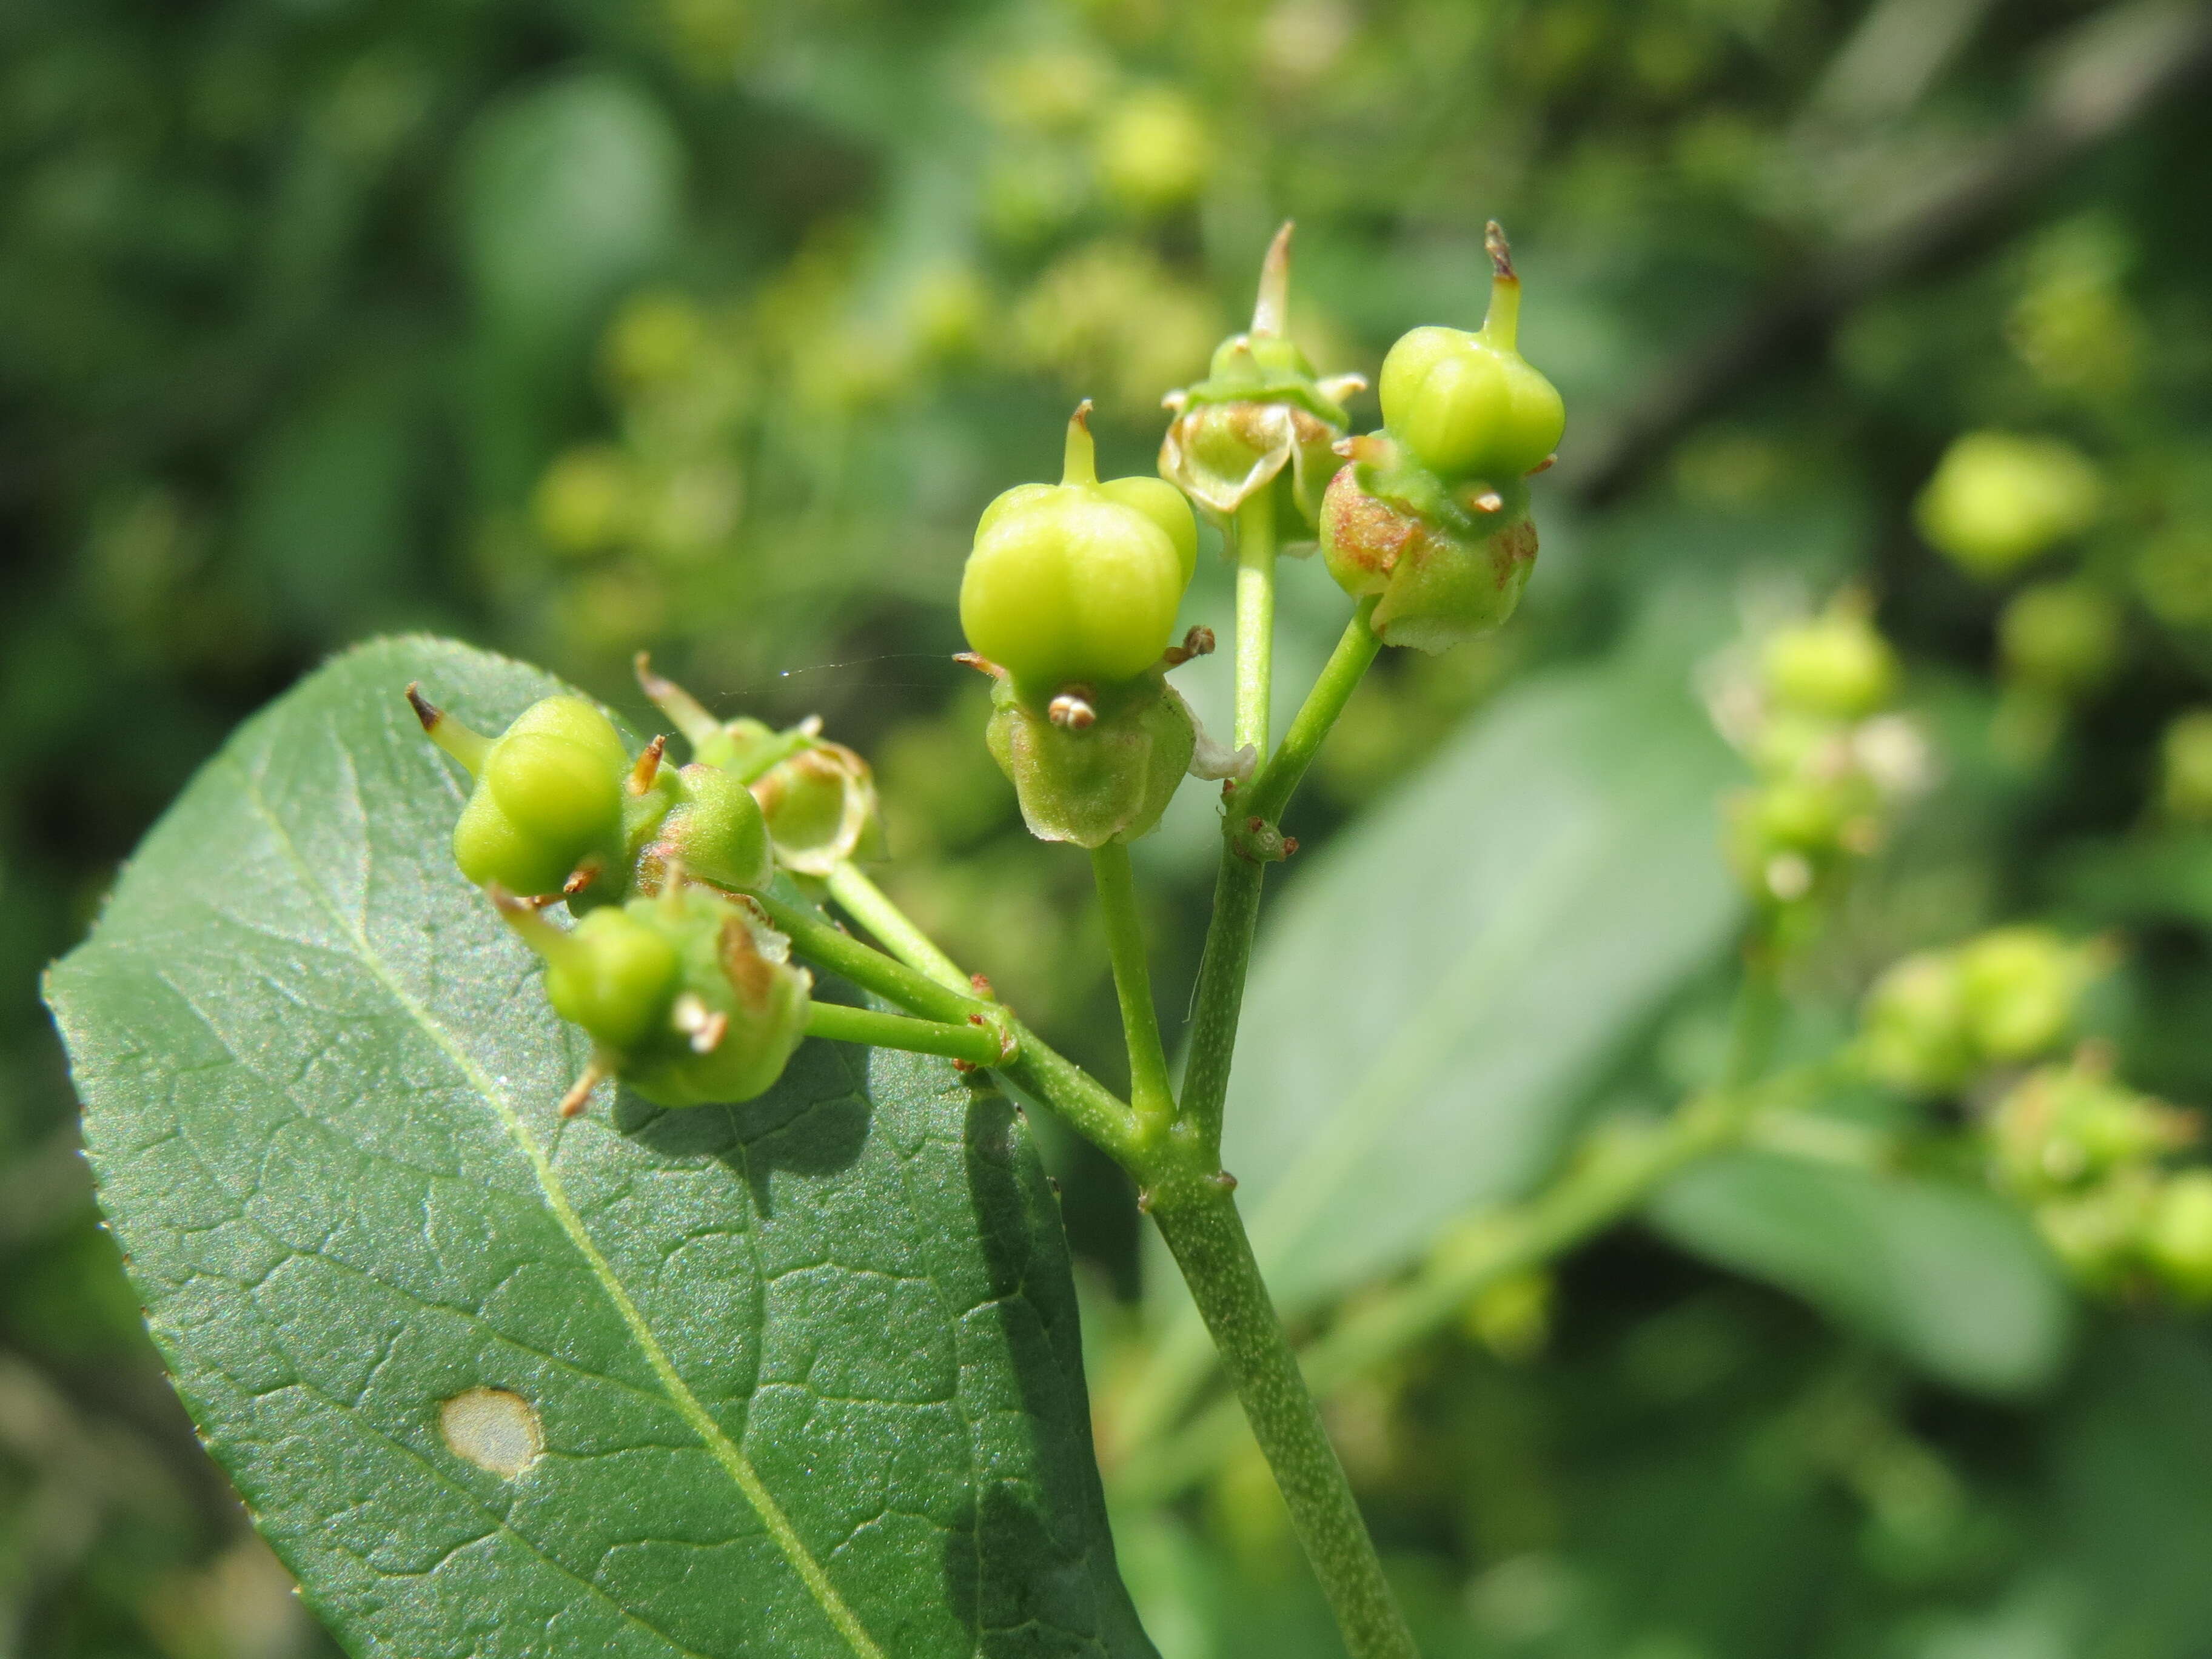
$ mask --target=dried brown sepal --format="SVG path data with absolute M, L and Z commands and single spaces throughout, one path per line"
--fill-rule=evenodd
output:
M 666 733 L 656 736 L 637 758 L 627 781 L 627 791 L 634 797 L 642 797 L 651 789 L 664 757 L 668 740 Z

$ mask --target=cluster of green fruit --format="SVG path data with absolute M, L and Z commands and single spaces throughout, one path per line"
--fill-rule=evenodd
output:
M 2166 1159 L 2197 1139 L 2197 1118 L 2130 1089 L 2111 1075 L 2108 1058 L 2087 1047 L 2069 1064 L 2042 1066 L 2020 1080 L 1990 1109 L 1986 1123 L 1993 1174 L 2001 1187 L 2027 1206 L 2044 1237 L 2083 1284 L 2111 1294 L 2155 1285 L 2190 1301 L 2212 1301 L 2212 1168 L 2169 1168 Z
M 1955 1095 L 1993 1072 L 2041 1059 L 2068 1040 L 2082 991 L 2110 963 L 2110 948 L 2101 942 L 2074 943 L 2042 927 L 2014 926 L 1996 929 L 1954 947 L 1916 952 L 1894 963 L 1875 981 L 1866 1000 L 1856 1054 L 1866 1072 L 1906 1093 L 1926 1096 Z
M 1520 284 L 1496 225 L 1487 238 L 1495 266 L 1489 315 L 1480 331 L 1418 327 L 1393 346 L 1382 373 L 1382 433 L 1350 440 L 1341 399 L 1364 385 L 1357 375 L 1322 378 L 1285 332 L 1288 226 L 1268 251 L 1251 328 L 1222 343 L 1204 380 L 1171 396 L 1158 477 L 1097 480 L 1085 405 L 1070 424 L 1062 483 L 1018 486 L 984 512 L 961 585 L 960 611 L 973 662 L 999 680 L 988 740 L 1036 835 L 1092 848 L 1133 840 L 1153 828 L 1184 775 L 1242 777 L 1258 757 L 1220 752 L 1206 743 L 1164 672 L 1211 644 L 1202 629 L 1173 647 L 1177 611 L 1194 569 L 1198 532 L 1191 501 L 1223 526 L 1257 511 L 1268 534 L 1293 514 L 1316 526 L 1330 573 L 1355 598 L 1371 601 L 1369 626 L 1382 642 L 1438 651 L 1501 625 L 1516 605 L 1536 551 L 1525 477 L 1549 463 L 1564 426 L 1560 397 L 1516 349 Z M 1350 459 L 1322 488 L 1336 454 Z
M 473 731 L 409 687 L 408 696 L 428 736 L 471 774 L 474 786 L 457 823 L 452 848 L 463 875 L 485 889 L 511 927 L 547 963 L 545 990 L 554 1009 L 591 1036 L 594 1060 L 562 1104 L 564 1114 L 580 1110 L 600 1080 L 619 1076 L 645 1098 L 669 1107 L 751 1099 L 774 1083 L 809 1027 L 811 978 L 789 961 L 788 944 L 742 896 L 766 888 L 779 866 L 817 872 L 854 852 L 875 823 L 872 781 L 856 755 L 821 740 L 811 724 L 779 733 L 751 720 L 721 723 L 640 660 L 641 681 L 693 744 L 696 758 L 680 768 L 665 763 L 663 738 L 633 758 L 608 715 L 580 696 L 553 696 L 535 702 L 495 738 Z M 578 921 L 562 928 L 544 913 L 563 898 Z
M 1726 803 L 1730 857 L 1750 892 L 1784 930 L 1813 927 L 1854 863 L 1881 847 L 1893 804 L 1925 781 L 1926 750 L 1916 727 L 1900 715 L 1885 712 L 1896 695 L 1899 674 L 1894 654 L 1874 627 L 1863 596 L 1846 592 L 1816 617 L 1778 629 L 1764 638 L 1750 672 L 1723 687 L 1715 698 L 1721 727 L 1751 762 L 1757 781 Z
M 2014 1072 L 2055 1052 L 2071 1037 L 2081 994 L 2112 959 L 2105 942 L 2072 943 L 2040 927 L 2000 927 L 1951 949 L 1919 952 L 1893 965 L 1869 993 L 1856 1054 L 1869 1075 L 1910 1093 L 1929 1096 L 1969 1094 L 2011 1078 L 1980 1114 L 1994 1184 L 2026 1207 L 2051 1247 L 2086 1285 L 2112 1293 L 2155 1283 L 2191 1299 L 2212 1299 L 2212 1168 L 2169 1169 L 2165 1160 L 2197 1139 L 2195 1118 L 2139 1092 L 2112 1076 L 2109 1055 L 2099 1044 L 2083 1044 L 2069 1060 Z

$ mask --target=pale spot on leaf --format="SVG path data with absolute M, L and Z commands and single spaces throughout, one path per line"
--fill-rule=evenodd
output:
M 527 1401 L 508 1390 L 477 1387 L 446 1401 L 441 1410 L 441 1427 L 447 1444 L 456 1455 L 504 1479 L 514 1479 L 527 1468 L 543 1449 L 543 1433 L 538 1413 Z

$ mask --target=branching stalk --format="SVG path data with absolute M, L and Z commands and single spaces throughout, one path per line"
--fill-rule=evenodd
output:
M 1240 817 L 1276 821 L 1380 647 L 1370 625 L 1375 600 L 1362 600 L 1325 667 L 1293 720 L 1282 746 L 1250 783 L 1231 796 L 1225 809 L 1231 815 L 1196 990 L 1182 1095 L 1182 1115 L 1196 1137 L 1218 1163 L 1223 1110 L 1255 930 L 1265 866 L 1247 854 L 1233 832 Z
M 1376 599 L 1362 599 L 1322 672 L 1293 720 L 1280 750 L 1267 762 L 1248 790 L 1240 792 L 1242 809 L 1271 821 L 1279 817 L 1357 687 L 1378 653 L 1381 643 L 1370 627 Z
M 786 934 L 800 954 L 859 985 L 928 1018 L 951 1023 L 967 1023 L 971 1015 L 991 1012 L 993 1007 L 964 991 L 955 990 L 850 936 L 809 906 L 770 892 L 754 896 L 775 927 Z
M 841 908 L 873 935 L 888 952 L 909 967 L 957 994 L 971 994 L 974 983 L 932 939 L 896 907 L 875 883 L 849 861 L 839 862 L 826 880 L 830 895 Z
M 949 1057 L 978 1066 L 995 1066 L 1004 1058 L 999 1034 L 984 1026 L 920 1019 L 879 1011 L 817 1000 L 810 1005 L 806 1029 L 809 1036 Z
M 1091 852 L 1093 870 L 1129 1057 L 1132 1106 L 1147 1138 L 1163 1137 L 1175 1121 L 1176 1108 L 1151 985 L 1146 948 L 1127 848 L 1109 841 Z
M 1812 1074 L 1807 1073 L 1735 1095 L 1713 1094 L 1689 1102 L 1659 1127 L 1638 1130 L 1610 1125 L 1594 1134 L 1581 1154 L 1556 1183 L 1523 1203 L 1468 1218 L 1442 1237 L 1414 1278 L 1365 1304 L 1299 1356 L 1304 1379 L 1316 1397 L 1325 1398 L 1453 1325 L 1473 1297 L 1501 1280 L 1558 1260 L 1630 1216 L 1669 1177 L 1694 1162 L 1739 1143 L 1761 1109 L 1782 1093 L 1804 1088 Z M 1136 1504 L 1166 1501 L 1216 1472 L 1240 1444 L 1237 1401 L 1222 1398 L 1172 1435 L 1128 1438 L 1132 1454 L 1109 1476 L 1116 1501 Z
M 1129 1106 L 1056 1051 L 1001 1005 L 961 994 L 846 933 L 809 907 L 771 893 L 756 896 L 775 925 L 788 936 L 799 955 L 933 1021 L 975 1025 L 1012 1036 L 1013 1055 L 992 1060 L 992 1066 L 1029 1095 L 1053 1108 L 1075 1129 L 1126 1166 L 1134 1166 L 1142 1148 L 1136 1119 Z M 898 922 L 910 930 L 914 924 L 900 914 Z M 883 906 L 896 914 L 887 896 Z

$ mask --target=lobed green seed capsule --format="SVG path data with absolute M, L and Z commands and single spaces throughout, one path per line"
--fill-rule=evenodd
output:
M 2042 583 L 2024 588 L 2004 607 L 1998 626 L 2001 654 L 2008 676 L 2021 684 L 2063 698 L 2092 691 L 2106 680 L 2118 664 L 2123 623 L 2121 609 L 2111 594 L 2080 580 Z
M 1097 481 L 1085 403 L 1069 423 L 1064 479 L 1059 485 L 1026 484 L 1004 492 L 984 511 L 959 593 L 962 624 L 972 650 L 1005 668 L 1038 706 L 1069 684 L 1102 686 L 1131 680 L 1158 663 L 1172 639 L 1176 616 L 1196 562 L 1196 527 L 1188 505 L 1175 488 L 1155 477 Z
M 753 792 L 721 769 L 694 763 L 674 772 L 675 798 L 658 825 L 658 833 L 645 855 L 662 866 L 675 860 L 701 880 L 727 890 L 754 891 L 766 885 L 773 878 L 775 866 L 769 823 Z
M 455 860 L 471 882 L 542 900 L 565 894 L 577 913 L 622 902 L 641 885 L 658 886 L 659 870 L 672 860 L 686 864 L 702 879 L 734 891 L 757 889 L 774 874 L 768 832 L 758 802 L 742 783 L 718 769 L 694 764 L 679 769 L 663 765 L 664 738 L 632 763 L 608 717 L 581 697 L 563 695 L 540 700 L 494 739 L 471 731 L 410 690 L 410 699 L 429 736 L 476 774 L 476 786 L 456 824 Z
M 1869 1073 L 1895 1086 L 1917 1092 L 1940 1093 L 1957 1088 L 1984 1070 L 2032 1060 L 2061 1045 L 2073 1028 L 2081 994 L 2108 962 L 2108 947 L 2094 941 L 2076 944 L 2037 926 L 2015 926 L 1993 930 L 1951 950 L 1921 951 L 1894 964 L 1876 981 L 1864 1004 L 1860 1054 Z
M 2179 714 L 2166 727 L 2160 738 L 2160 804 L 2163 812 L 2178 822 L 2197 824 L 2212 823 L 2212 709 L 2198 708 Z
M 1355 459 L 1332 479 L 1322 505 L 1320 543 L 1325 562 L 1338 584 L 1355 598 L 1376 598 L 1370 624 L 1383 643 L 1436 653 L 1493 631 L 1511 616 L 1533 569 L 1538 542 L 1523 483 L 1449 490 L 1424 469 L 1402 465 L 1402 453 L 1386 438 L 1352 440 Z
M 1385 427 L 1419 464 L 1449 483 L 1476 478 L 1501 485 L 1540 467 L 1556 449 L 1564 430 L 1564 404 L 1555 387 L 1521 356 L 1516 346 L 1520 287 L 1503 234 L 1493 222 L 1485 239 L 1495 266 L 1490 307 L 1481 329 L 1472 332 L 1441 326 L 1417 327 L 1396 342 L 1384 361 L 1378 389 Z
M 2020 925 L 1995 930 L 1968 942 L 1958 953 L 1958 967 L 1966 1025 L 1979 1052 L 1995 1063 L 2015 1062 L 2047 1052 L 2065 1036 L 2081 992 L 2097 969 L 2100 953 L 2075 945 L 2045 928 Z
M 1382 641 L 1437 653 L 1488 633 L 1510 617 L 1532 570 L 1538 546 L 1523 477 L 1547 465 L 1564 428 L 1564 410 L 1555 389 L 1521 358 L 1516 348 L 1520 287 L 1502 231 L 1492 222 L 1485 239 L 1494 264 L 1491 313 L 1474 334 L 1439 327 L 1418 328 L 1400 340 L 1386 360 L 1380 386 L 1385 431 L 1335 446 L 1352 461 L 1330 481 L 1319 521 L 1321 548 L 1334 580 L 1353 596 L 1376 599 L 1370 623 Z
M 623 824 L 623 781 L 631 766 L 619 735 L 603 713 L 580 696 L 556 696 L 534 703 L 497 738 L 485 738 L 430 704 L 411 686 L 407 694 L 428 735 L 474 775 L 475 787 L 456 824 L 453 851 L 467 879 L 529 896 L 556 895 L 574 878 L 619 860 Z
M 1868 994 L 1863 1013 L 1859 1054 L 1868 1073 L 1892 1086 L 1914 1093 L 1938 1094 L 1956 1087 L 1972 1071 L 1977 1060 L 1966 1020 L 1963 994 L 1954 956 L 1946 951 L 1923 951 L 1903 958 L 1881 974 Z
M 705 769 L 746 787 L 765 826 L 766 847 L 774 860 L 802 875 L 827 876 L 839 863 L 874 855 L 882 840 L 879 804 L 871 768 L 855 750 L 821 738 L 819 720 L 811 719 L 781 732 L 747 717 L 720 722 L 683 688 L 652 672 L 648 659 L 641 653 L 635 664 L 641 686 L 691 743 L 696 762 L 683 769 L 686 780 Z M 726 879 L 690 850 L 678 848 L 697 875 L 718 885 L 749 890 L 754 883 Z M 731 798 L 727 809 L 734 819 L 744 817 L 742 805 Z
M 561 1017 L 581 1027 L 594 1042 L 594 1064 L 562 1105 L 564 1115 L 580 1109 L 599 1078 L 617 1076 L 647 1100 L 672 1108 L 748 1100 L 772 1086 L 805 1033 L 811 976 L 789 963 L 787 941 L 761 921 L 749 907 L 687 882 L 674 868 L 659 894 L 593 911 L 571 929 L 562 930 L 531 906 L 495 888 L 492 897 L 511 926 L 545 961 L 547 1000 Z

